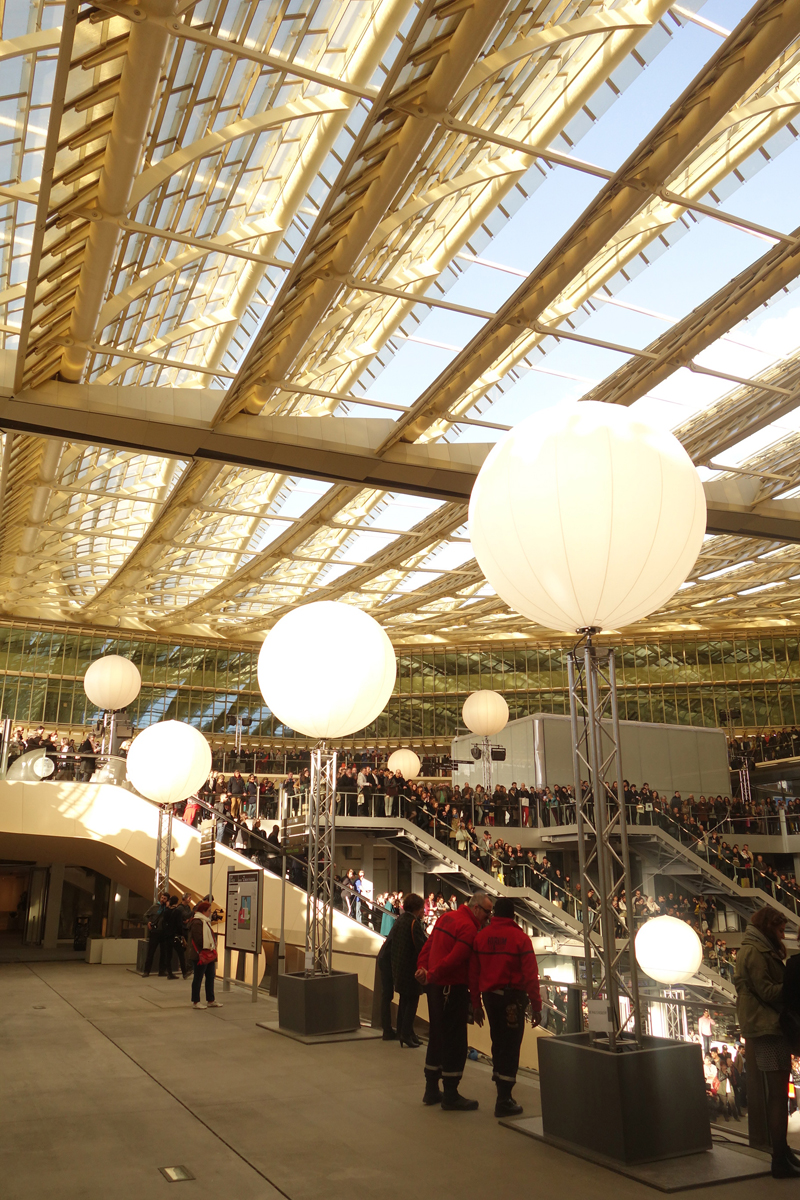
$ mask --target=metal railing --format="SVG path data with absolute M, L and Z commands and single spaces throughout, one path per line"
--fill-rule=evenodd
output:
M 493 844 L 489 851 L 460 818 L 443 819 L 437 811 L 421 803 L 419 799 L 403 794 L 338 792 L 337 797 L 337 816 L 367 819 L 390 819 L 403 818 L 430 835 L 472 865 L 480 867 L 506 886 L 529 888 L 580 920 L 580 901 L 557 878 L 540 870 L 539 865 L 524 858 L 512 861 L 506 852 L 500 853 Z M 307 802 L 304 792 L 288 798 L 294 816 L 301 817 L 307 814 Z
M 288 839 L 277 843 L 269 840 L 268 835 L 260 829 L 254 829 L 229 813 L 220 812 L 216 807 L 201 797 L 191 797 L 185 804 L 194 805 L 210 820 L 216 821 L 215 840 L 220 844 L 243 855 L 264 869 L 280 877 L 286 859 L 286 879 L 306 891 L 308 886 L 307 846 L 288 848 Z M 380 933 L 380 923 L 387 910 L 367 894 L 357 894 L 355 887 L 334 879 L 335 908 L 358 923 Z M 362 913 L 371 918 L 371 927 L 360 918 Z
M 756 861 L 735 860 L 731 847 L 725 845 L 716 837 L 698 836 L 672 815 L 662 810 L 653 814 L 655 818 L 650 824 L 661 829 L 739 887 L 762 892 L 766 899 L 772 898 L 782 904 L 796 915 L 800 915 L 800 889 L 794 890 L 787 881 L 775 880 L 768 871 L 758 866 Z
M 773 735 L 754 734 L 728 743 L 729 760 L 732 768 L 737 769 L 746 762 L 752 763 L 777 761 L 800 756 L 800 732 L 796 730 L 783 730 Z
M 505 840 L 502 850 L 478 837 L 471 815 L 484 816 L 473 794 L 469 809 L 429 804 L 417 795 L 342 791 L 337 794 L 337 815 L 367 819 L 403 817 L 474 866 L 479 866 L 505 886 L 531 889 L 579 920 L 581 916 L 581 898 L 539 863 L 507 852 Z M 677 817 L 666 803 L 627 804 L 627 823 L 634 831 L 644 826 L 659 827 L 740 887 L 758 890 L 800 916 L 800 890 L 773 876 L 754 861 L 736 860 L 731 847 L 722 844 L 721 833 L 761 833 L 800 832 L 800 813 L 774 813 L 757 818 L 732 816 L 729 807 L 708 832 L 698 833 L 686 823 L 693 815 Z M 89 781 L 96 771 L 106 769 L 124 777 L 124 758 L 95 753 L 59 752 L 43 749 L 40 756 L 53 763 L 53 771 L 40 782 Z M 540 796 L 530 812 L 538 829 L 574 826 L 575 801 L 544 803 Z M 280 792 L 236 797 L 245 816 L 269 821 L 278 819 Z M 227 823 L 250 845 L 249 839 L 268 841 L 230 814 L 220 816 L 205 796 L 194 798 L 201 807 L 214 811 L 219 826 Z M 294 794 L 286 794 L 286 812 L 291 819 L 302 820 L 307 816 L 308 794 L 301 782 Z M 346 894 L 340 908 L 348 914 L 352 906 Z M 518 820 L 522 821 L 522 803 L 517 806 Z M 503 830 L 495 824 L 486 828 Z

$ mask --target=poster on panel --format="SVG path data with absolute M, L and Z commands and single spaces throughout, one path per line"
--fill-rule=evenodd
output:
M 261 948 L 262 905 L 261 900 L 262 872 L 258 870 L 243 870 L 229 869 L 227 879 L 226 927 L 226 949 L 258 953 Z

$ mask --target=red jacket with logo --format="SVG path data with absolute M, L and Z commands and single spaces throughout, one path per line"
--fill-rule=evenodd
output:
M 478 920 L 467 905 L 462 905 L 458 910 L 444 914 L 438 918 L 431 934 L 419 954 L 417 966 L 426 969 L 428 982 L 439 985 L 469 984 L 469 968 L 473 945 L 478 929 Z
M 526 992 L 530 998 L 534 1013 L 540 1013 L 542 1008 L 537 961 L 530 937 L 520 928 L 512 918 L 493 917 L 489 925 L 475 935 L 469 973 L 470 994 L 473 1008 L 480 1007 L 480 994 L 498 989 L 510 988 Z

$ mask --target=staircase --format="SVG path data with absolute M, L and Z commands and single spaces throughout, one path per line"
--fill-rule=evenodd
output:
M 798 925 L 798 912 L 778 900 L 769 892 L 759 887 L 742 888 L 737 881 L 724 874 L 691 848 L 664 830 L 655 826 L 629 826 L 629 839 L 632 849 L 658 874 L 694 879 L 697 883 L 698 893 L 720 895 L 728 906 L 747 920 L 759 908 L 767 904 L 781 912 L 793 928 Z
M 696 894 L 721 896 L 727 906 L 747 921 L 757 908 L 768 904 L 783 914 L 789 924 L 789 940 L 793 940 L 800 921 L 800 912 L 775 898 L 770 890 L 757 886 L 742 888 L 737 881 L 724 874 L 691 847 L 659 826 L 628 824 L 628 834 L 630 846 L 637 856 L 653 873 L 689 881 Z M 550 835 L 544 834 L 543 841 L 554 847 L 566 847 L 577 839 L 577 828 L 573 826 L 560 826 Z
M 472 891 L 480 889 L 494 896 L 507 896 L 517 900 L 519 915 L 545 934 L 562 940 L 582 937 L 582 925 L 580 920 L 531 889 L 512 887 L 500 883 L 493 876 L 405 818 L 358 818 L 341 816 L 336 819 L 337 829 L 355 829 L 368 831 L 416 862 L 426 873 L 441 874 L 457 873 L 469 886 Z
M 736 991 L 734 985 L 729 979 L 725 978 L 703 961 L 697 972 L 697 977 L 710 984 L 716 993 L 727 1003 L 735 1004 L 736 998 Z
M 429 874 L 458 874 L 471 890 L 481 889 L 494 896 L 507 896 L 516 900 L 518 915 L 544 934 L 562 944 L 569 942 L 582 944 L 582 925 L 580 920 L 530 889 L 502 885 L 491 875 L 412 823 L 402 818 L 367 818 L 337 817 L 337 828 L 352 828 L 373 833 L 381 842 L 402 852 Z M 703 962 L 697 972 L 694 988 L 691 981 L 683 985 L 690 994 L 705 1003 L 730 1004 L 735 1002 L 736 994 L 732 983 Z M 668 842 L 680 848 L 680 844 L 666 835 Z M 561 827 L 561 834 L 568 831 Z

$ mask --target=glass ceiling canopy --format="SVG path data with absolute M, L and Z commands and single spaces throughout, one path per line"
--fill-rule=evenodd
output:
M 342 599 L 370 610 L 398 644 L 543 636 L 498 599 L 475 563 L 466 531 L 466 485 L 414 486 L 414 465 L 468 479 L 504 429 L 545 406 L 583 397 L 629 405 L 679 436 L 705 479 L 710 531 L 691 579 L 641 631 L 796 625 L 800 619 L 800 303 L 792 294 L 800 269 L 796 195 L 800 166 L 800 1 L 666 0 L 150 0 L 134 4 L 0 0 L 0 427 L 0 602 L 6 614 L 257 639 L 289 606 L 316 598 Z

